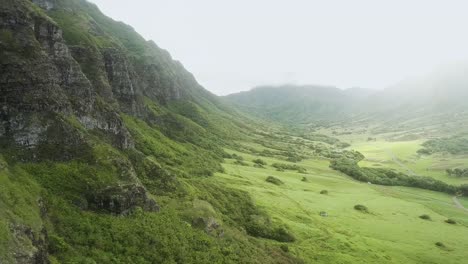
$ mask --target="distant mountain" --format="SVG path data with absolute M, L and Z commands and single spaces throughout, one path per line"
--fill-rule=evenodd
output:
M 378 109 L 378 105 L 396 109 L 396 108 L 407 107 L 420 110 L 429 110 L 450 111 L 464 109 L 468 108 L 466 101 L 468 98 L 468 64 L 462 63 L 457 63 L 438 68 L 426 76 L 422 76 L 417 78 L 409 78 L 398 83 L 376 94 L 370 98 L 370 105 Z
M 273 120 L 278 122 L 295 123 L 307 123 L 316 121 L 339 120 L 346 117 L 350 114 L 350 109 L 354 109 L 358 103 L 367 98 L 376 92 L 371 90 L 359 88 L 353 88 L 346 90 L 342 90 L 335 87 L 327 86 L 318 86 L 306 85 L 302 86 L 286 85 L 281 86 L 264 86 L 255 88 L 249 91 L 229 95 L 225 97 L 230 102 L 242 108 L 259 117 Z
M 444 122 L 448 120 L 463 120 L 468 114 L 468 64 L 459 63 L 438 68 L 428 75 L 416 78 L 403 80 L 395 85 L 383 90 L 374 90 L 358 88 L 353 88 L 342 90 L 334 87 L 305 85 L 301 86 L 288 85 L 278 86 L 266 86 L 254 88 L 250 91 L 227 95 L 225 99 L 240 108 L 248 111 L 252 114 L 265 119 L 287 124 L 303 124 L 327 122 L 331 123 L 338 122 L 355 122 L 364 120 L 385 123 L 390 127 L 396 123 L 411 122 L 415 126 L 421 123 L 427 124 L 431 122 Z

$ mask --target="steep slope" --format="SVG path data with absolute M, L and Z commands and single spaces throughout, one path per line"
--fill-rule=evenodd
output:
M 260 226 L 253 221 L 257 216 L 268 218 L 244 192 L 231 189 L 208 178 L 215 172 L 222 170 L 223 146 L 251 130 L 248 120 L 237 114 L 198 84 L 193 76 L 154 43 L 143 39 L 131 27 L 104 16 L 96 6 L 83 0 L 3 0 L 0 8 L 0 263 L 183 263 L 230 262 L 259 263 L 264 261 L 282 263 L 299 262 L 294 257 L 274 246 L 274 242 L 260 240 L 254 237 L 275 238 L 275 232 L 288 233 L 275 227 L 279 224 L 271 220 Z

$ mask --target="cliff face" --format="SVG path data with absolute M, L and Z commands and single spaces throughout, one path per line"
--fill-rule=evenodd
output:
M 157 212 L 159 208 L 142 183 L 141 176 L 146 172 L 134 168 L 146 155 L 138 148 L 124 121 L 124 116 L 161 126 L 178 121 L 167 118 L 171 114 L 168 110 L 154 111 L 156 105 L 164 109 L 173 103 L 191 101 L 200 96 L 215 98 L 201 88 L 191 74 L 186 71 L 180 63 L 173 61 L 168 53 L 142 38 L 129 27 L 104 16 L 94 5 L 85 1 L 65 0 L 3 0 L 0 7 L 0 142 L 1 148 L 0 161 L 18 162 L 42 164 L 42 162 L 69 162 L 82 159 L 90 163 L 100 163 L 95 159 L 103 159 L 111 163 L 99 165 L 117 167 L 110 180 L 99 179 L 97 175 L 91 175 L 91 181 L 77 178 L 78 182 L 69 183 L 70 187 L 81 190 L 69 201 L 83 211 L 98 211 L 113 214 L 128 214 L 138 207 L 149 212 Z M 7 252 L 0 251 L 0 263 L 4 254 L 9 255 L 5 263 L 47 263 L 48 234 L 44 224 L 51 216 L 46 213 L 40 214 L 42 206 L 34 201 L 42 201 L 42 195 L 38 192 L 33 195 L 27 209 L 38 214 L 34 221 L 24 223 L 14 217 L 5 219 L 9 231 Z M 160 189 L 162 182 L 166 185 L 175 180 L 158 163 L 151 160 L 149 177 L 153 177 L 153 189 Z M 109 153 L 104 156 L 97 154 L 96 146 L 108 143 L 119 151 L 133 153 L 134 160 L 120 154 Z M 13 208 L 0 206 L 0 213 L 9 212 L 20 217 L 21 212 L 16 212 Z M 13 174 L 6 165 L 0 169 L 0 176 Z M 49 182 L 42 185 L 50 193 Z M 66 187 L 61 187 L 60 192 L 66 193 Z M 178 126 L 185 130 L 184 124 Z M 55 177 L 56 182 L 63 181 Z
M 62 144 L 68 144 L 72 142 L 59 142 L 57 137 L 50 138 L 47 133 L 55 129 L 62 133 L 66 133 L 67 128 L 59 125 L 55 120 L 61 115 L 74 115 L 88 129 L 101 129 L 120 138 L 118 144 L 123 148 L 131 147 L 132 143 L 128 133 L 117 116 L 116 112 L 108 111 L 96 111 L 98 100 L 94 87 L 81 69 L 80 65 L 73 57 L 62 36 L 62 31 L 57 24 L 37 10 L 32 10 L 33 6 L 23 1 L 7 1 L 0 16 L 2 35 L 1 76 L 0 83 L 1 117 L 0 136 L 17 145 L 31 149 L 35 148 L 43 142 Z M 65 137 L 59 137 L 63 140 L 69 140 Z
M 130 27 L 104 16 L 96 6 L 84 0 L 2 0 L 0 6 L 0 263 L 194 263 L 260 263 L 296 263 L 295 259 L 272 244 L 268 246 L 251 238 L 245 233 L 254 215 L 261 214 L 267 218 L 250 200 L 247 193 L 231 189 L 208 178 L 222 168 L 223 146 L 250 128 L 215 96 L 203 89 L 183 66 L 153 42 L 145 40 Z M 208 216 L 193 210 L 195 200 L 210 200 L 217 208 Z M 241 210 L 226 210 L 239 203 Z
M 95 6 L 83 1 L 34 0 L 35 6 L 25 0 L 16 1 L 5 0 L 0 11 L 1 39 L 1 55 L 0 98 L 1 106 L 0 137 L 5 138 L 19 146 L 34 148 L 44 142 L 59 144 L 68 144 L 72 142 L 61 142 L 47 136 L 51 129 L 59 130 L 61 134 L 68 132 L 66 127 L 56 127 L 54 119 L 72 115 L 88 130 L 99 130 L 114 137 L 114 145 L 122 149 L 131 148 L 135 145 L 119 115 L 120 112 L 140 117 L 147 116 L 143 101 L 145 97 L 163 105 L 180 100 L 189 100 L 197 93 L 203 90 L 191 75 L 177 62 L 173 61 L 167 52 L 159 48 L 152 42 L 147 42 L 139 36 L 129 27 L 103 16 Z M 123 28 L 122 36 L 111 35 L 117 28 Z M 81 28 L 76 28 L 70 23 L 79 23 Z M 104 21 L 99 24 L 93 16 Z

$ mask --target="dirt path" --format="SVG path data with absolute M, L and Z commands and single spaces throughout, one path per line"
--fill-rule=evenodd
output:
M 468 209 L 463 206 L 460 202 L 456 196 L 455 195 L 452 199 L 456 207 L 460 209 L 468 212 Z
M 384 151 L 391 157 L 393 162 L 394 162 L 401 167 L 407 171 L 410 176 L 417 176 L 417 175 L 413 170 L 408 167 L 402 162 L 401 162 L 395 154 L 389 149 L 388 149 Z

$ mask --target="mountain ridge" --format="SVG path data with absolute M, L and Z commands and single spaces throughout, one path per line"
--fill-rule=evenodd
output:
M 394 86 L 381 90 L 374 90 L 358 88 L 353 88 L 342 90 L 335 87 L 327 86 L 295 85 L 271 86 L 265 86 L 248 91 L 229 95 L 222 97 L 227 101 L 241 108 L 248 109 L 255 115 L 264 119 L 291 125 L 300 125 L 317 123 L 329 123 L 344 122 L 350 124 L 355 121 L 367 119 L 377 122 L 393 122 L 397 120 L 404 121 L 418 116 L 425 119 L 429 119 L 433 116 L 445 115 L 450 116 L 456 114 L 467 115 L 468 109 L 463 99 L 468 97 L 468 79 L 466 74 L 468 67 L 465 63 L 457 67 L 439 69 L 428 76 L 404 80 Z

